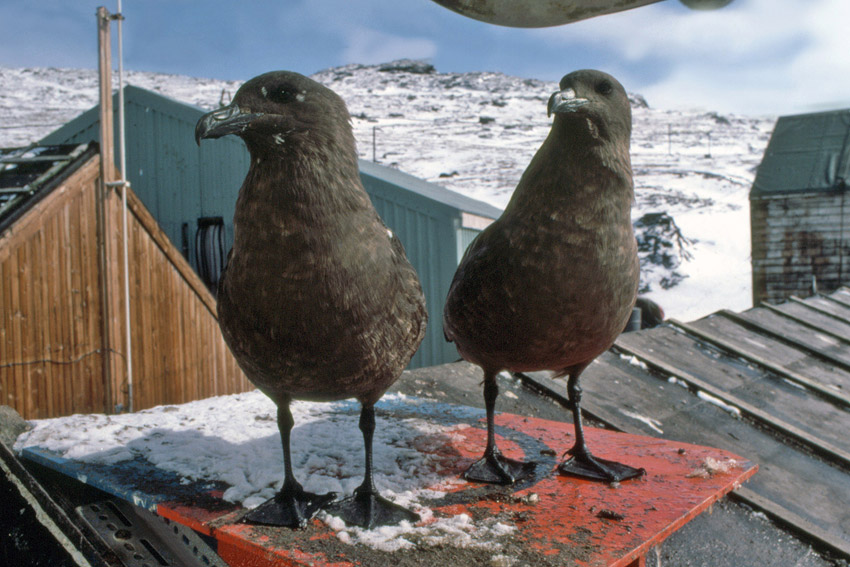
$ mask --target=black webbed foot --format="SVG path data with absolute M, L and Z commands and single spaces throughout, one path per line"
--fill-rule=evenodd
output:
M 310 519 L 321 509 L 336 498 L 336 493 L 316 494 L 306 492 L 298 485 L 294 488 L 281 490 L 277 495 L 251 511 L 243 518 L 243 522 L 267 525 L 289 527 L 295 529 L 305 528 Z
M 508 485 L 524 479 L 534 473 L 536 462 L 524 462 L 504 457 L 497 448 L 492 451 L 486 451 L 484 456 L 473 464 L 461 475 L 465 480 Z
M 595 457 L 589 453 L 577 453 L 558 466 L 558 471 L 563 475 L 607 482 L 618 482 L 645 475 L 647 470 L 640 468 L 636 468 L 616 462 Z
M 573 456 L 559 465 L 558 470 L 561 474 L 605 482 L 617 482 L 645 475 L 647 470 L 640 468 L 635 468 L 619 463 L 595 457 L 591 454 L 586 444 L 580 407 L 582 392 L 579 383 L 579 377 L 586 364 L 569 369 L 568 394 L 572 407 L 576 440 L 574 446 L 567 452 Z
M 346 524 L 359 526 L 368 529 L 381 526 L 396 525 L 404 521 L 414 523 L 420 520 L 419 515 L 382 497 L 373 489 L 364 489 L 361 485 L 351 497 L 333 503 L 325 508 L 328 513 L 340 517 Z

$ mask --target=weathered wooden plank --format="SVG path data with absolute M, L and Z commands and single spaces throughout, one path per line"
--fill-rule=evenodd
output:
M 846 370 L 850 369 L 850 349 L 846 343 L 833 336 L 818 331 L 796 320 L 764 307 L 759 307 L 737 314 L 725 310 L 720 313 L 725 317 L 732 318 L 742 323 L 757 325 L 760 333 L 769 332 L 774 333 L 783 340 L 807 349 L 814 355 L 842 366 Z
M 91 392 L 90 402 L 93 411 L 107 412 L 110 408 L 107 398 L 108 393 L 107 386 L 104 382 L 104 368 L 108 354 L 103 351 L 104 345 L 102 318 L 101 290 L 100 285 L 97 242 L 97 179 L 87 179 L 83 191 L 79 226 L 80 238 L 76 247 L 79 251 L 79 261 L 78 265 L 81 297 L 80 307 L 81 321 L 81 332 L 85 339 L 87 351 L 100 351 L 95 355 L 87 358 L 85 369 L 86 379 L 82 384 L 80 389 L 74 391 L 75 407 L 78 403 L 79 392 Z
M 167 350 L 163 352 L 171 353 L 168 357 L 163 357 L 162 361 L 170 398 L 181 403 L 190 399 L 186 395 L 184 382 L 178 379 L 175 371 L 176 365 L 176 354 L 178 350 L 178 334 L 184 331 L 178 327 L 177 311 L 170 309 L 164 297 L 160 304 L 160 308 L 166 316 L 163 337 L 164 344 Z M 163 268 L 161 276 L 168 282 L 169 296 L 169 302 L 180 295 L 181 286 L 179 274 L 164 256 L 161 261 Z
M 0 386 L 3 394 L 2 403 L 10 406 L 21 412 L 22 410 L 20 406 L 22 391 L 21 377 L 17 365 L 19 361 L 15 343 L 13 296 L 12 289 L 15 278 L 11 266 L 11 261 L 7 256 L 7 260 L 0 260 L 0 298 L 3 308 L 0 312 L 0 370 Z
M 179 251 L 161 229 L 156 221 L 131 189 L 128 193 L 128 206 L 140 224 L 187 282 L 210 312 L 215 313 L 215 300 L 203 282 Z
M 0 349 L 0 404 L 7 405 L 14 407 L 14 383 L 10 380 L 11 374 L 8 366 L 11 361 L 11 357 L 7 350 L 8 336 L 8 320 L 9 312 L 8 305 L 5 298 L 8 285 L 8 276 L 6 272 L 6 266 L 5 262 L 0 261 L 0 308 Z
M 831 294 L 834 298 L 842 300 L 846 303 L 850 305 L 850 288 L 844 286 L 840 286 L 836 291 Z
M 66 341 L 71 345 L 72 356 L 79 358 L 78 367 L 73 375 L 74 377 L 65 387 L 64 402 L 68 412 L 75 413 L 75 391 L 89 391 L 85 398 L 89 403 L 89 411 L 95 411 L 94 395 L 90 387 L 89 365 L 91 357 L 96 355 L 83 329 L 84 293 L 81 282 L 83 263 L 82 257 L 83 240 L 82 233 L 85 214 L 83 207 L 83 198 L 81 192 L 75 194 L 70 202 L 63 220 L 63 227 L 61 239 L 64 283 L 68 293 Z
M 837 403 L 850 407 L 850 396 L 841 393 L 843 389 L 850 387 L 850 372 L 807 356 L 805 352 L 763 335 L 756 334 L 723 317 L 710 316 L 689 324 L 671 321 L 677 326 L 736 355 L 741 356 L 761 366 L 782 377 L 803 385 L 819 395 Z
M 657 333 L 628 333 L 618 339 L 617 346 L 660 367 L 664 365 L 664 371 L 673 374 L 678 373 L 688 381 L 693 376 L 699 387 L 708 393 L 744 410 L 765 423 L 775 422 L 775 426 L 784 434 L 793 436 L 817 450 L 822 448 L 845 459 L 850 467 L 850 440 L 840 426 L 826 427 L 827 423 L 844 424 L 850 428 L 850 411 L 811 394 L 797 387 L 736 359 L 705 348 L 691 338 L 668 329 L 659 329 Z
M 134 257 L 135 285 L 131 288 L 133 293 L 131 297 L 133 308 L 130 317 L 136 319 L 137 332 L 134 333 L 135 348 L 134 355 L 134 410 L 152 407 L 162 398 L 158 382 L 149 370 L 151 359 L 154 349 L 152 344 L 157 337 L 151 321 L 152 288 L 151 275 L 151 258 L 149 254 L 150 243 L 145 237 L 145 232 L 137 223 L 133 223 L 132 229 L 135 251 Z
M 32 285 L 33 285 L 33 318 L 37 331 L 37 337 L 40 359 L 44 361 L 41 366 L 44 386 L 46 415 L 54 415 L 59 409 L 55 403 L 59 394 L 55 383 L 63 378 L 65 365 L 64 352 L 52 350 L 51 331 L 55 331 L 50 311 L 51 305 L 56 301 L 61 301 L 61 296 L 48 297 L 51 292 L 55 293 L 59 291 L 48 287 L 60 277 L 54 254 L 56 247 L 56 221 L 61 209 L 56 214 L 43 220 L 43 229 L 38 233 L 39 237 L 34 243 L 33 256 L 32 260 L 34 265 Z
M 16 391 L 17 397 L 15 409 L 28 419 L 32 419 L 32 392 L 29 387 L 29 382 L 27 376 L 27 370 L 24 364 L 24 358 L 23 345 L 24 341 L 22 320 L 23 316 L 20 300 L 21 272 L 18 264 L 18 260 L 21 246 L 19 245 L 8 257 L 9 274 L 11 275 L 9 300 L 7 304 L 10 312 L 15 314 L 11 317 L 10 331 L 12 342 L 12 370 L 15 376 Z
M 152 244 L 141 227 L 135 226 L 134 231 L 139 241 L 141 252 L 140 262 L 137 267 L 139 271 L 139 286 L 136 291 L 135 302 L 136 312 L 141 321 L 139 357 L 139 374 L 147 387 L 144 396 L 139 395 L 137 399 L 145 407 L 151 407 L 164 399 L 162 383 L 154 376 L 155 366 L 153 358 L 160 338 L 158 329 L 156 325 L 156 315 L 153 309 L 155 302 L 153 290 L 157 283 L 152 272 L 156 259 L 152 252 Z
M 176 312 L 177 317 L 176 322 L 179 332 L 176 337 L 175 350 L 179 356 L 176 361 L 176 370 L 184 397 L 188 400 L 193 399 L 194 393 L 191 387 L 193 383 L 189 376 L 188 344 L 191 341 L 187 317 L 188 303 L 191 299 L 190 292 L 185 286 L 181 286 L 178 292 L 178 296 L 180 300 L 181 308 Z
M 85 353 L 80 346 L 74 334 L 75 302 L 76 299 L 72 282 L 73 265 L 71 259 L 71 246 L 70 241 L 71 225 L 78 222 L 70 220 L 72 212 L 79 214 L 78 204 L 79 196 L 75 190 L 69 193 L 67 204 L 58 220 L 55 248 L 56 259 L 61 278 L 55 282 L 63 296 L 62 305 L 54 305 L 51 318 L 58 322 L 58 336 L 53 338 L 53 344 L 67 352 L 66 356 L 75 361 L 73 366 L 67 368 L 64 378 L 58 381 L 57 386 L 62 390 L 58 402 L 61 412 L 73 412 L 71 391 L 75 384 L 83 378 L 79 368 L 84 364 Z
M 21 314 L 22 353 L 21 362 L 26 378 L 26 387 L 29 394 L 29 409 L 31 413 L 39 417 L 44 417 L 44 390 L 39 370 L 37 334 L 33 319 L 33 308 L 32 245 L 32 239 L 28 239 L 18 251 L 18 261 L 21 283 L 18 302 Z
M 830 305 L 824 305 L 817 301 L 810 301 L 811 298 L 804 300 L 796 296 L 792 296 L 788 299 L 793 303 L 803 306 L 806 308 L 824 315 L 827 317 L 845 324 L 850 324 L 850 320 L 834 309 L 832 309 Z
M 803 299 L 805 303 L 812 305 L 826 312 L 830 313 L 834 316 L 849 323 L 850 323 L 850 307 L 836 301 L 832 301 L 826 296 L 821 296 L 813 296 Z
M 165 283 L 167 294 L 159 294 L 156 312 L 161 316 L 158 324 L 162 326 L 162 348 L 159 354 L 161 373 L 161 379 L 165 385 L 167 398 L 178 403 L 188 401 L 183 390 L 183 384 L 175 373 L 177 345 L 176 337 L 181 331 L 177 325 L 177 313 L 172 304 L 180 295 L 180 286 L 176 281 L 174 268 L 161 253 L 158 265 L 162 266 L 156 277 Z
M 201 378 L 200 365 L 202 354 L 199 342 L 194 335 L 189 344 L 189 359 L 190 363 L 189 372 L 189 376 L 193 383 L 193 390 L 196 396 L 203 398 L 203 392 Z M 199 329 L 198 308 L 198 304 L 195 302 L 189 302 L 189 329 Z
M 71 283 L 71 267 L 68 261 L 68 243 L 66 230 L 69 223 L 69 216 L 75 199 L 70 195 L 66 206 L 57 220 L 54 248 L 55 260 L 58 268 L 59 276 L 54 284 L 58 289 L 58 294 L 61 298 L 61 302 L 51 307 L 51 319 L 56 322 L 55 335 L 51 333 L 51 341 L 55 349 L 61 349 L 64 354 L 65 360 L 74 360 L 72 364 L 65 365 L 62 377 L 55 381 L 55 386 L 59 391 L 56 397 L 56 402 L 60 412 L 71 412 L 70 397 L 70 389 L 73 383 L 80 379 L 78 369 L 82 362 L 82 358 L 78 356 L 78 346 L 75 342 L 72 334 L 73 314 L 73 297 Z
M 618 344 L 615 348 L 615 352 L 621 352 L 629 356 L 635 357 L 655 371 L 670 376 L 669 381 L 685 386 L 707 400 L 713 401 L 731 413 L 736 417 L 741 415 L 758 422 L 780 436 L 788 436 L 829 460 L 845 467 L 850 465 L 850 454 L 845 447 L 838 446 L 812 432 L 778 417 L 772 409 L 765 410 L 737 396 L 740 390 L 733 393 L 720 389 L 701 379 L 674 366 L 674 364 L 638 348 L 637 349 Z M 840 441 L 844 441 L 843 437 L 839 436 Z
M 103 256 L 98 268 L 98 272 L 101 279 L 102 313 L 104 348 L 106 356 L 104 383 L 108 385 L 108 412 L 117 411 L 119 407 L 126 409 L 128 405 L 126 387 L 127 373 L 126 366 L 128 346 L 124 342 L 122 325 L 123 307 L 120 281 L 117 270 L 120 260 L 115 237 L 118 225 L 115 213 L 119 202 L 113 190 L 98 188 L 98 197 L 100 201 L 101 215 L 99 231 L 99 253 Z
M 213 390 L 217 396 L 221 392 L 226 391 L 227 385 L 227 375 L 226 377 L 227 367 L 226 360 L 230 353 L 223 344 L 223 338 L 220 332 L 215 334 L 214 344 L 215 354 L 218 361 L 217 368 L 214 378 L 213 385 Z M 233 387 L 238 387 L 235 383 Z
M 844 340 L 850 340 L 850 324 L 845 323 L 818 311 L 810 308 L 803 303 L 789 301 L 775 305 L 764 304 L 765 306 L 799 320 L 807 322 L 815 327 L 830 333 L 835 337 L 844 337 Z
M 742 486 L 730 495 L 734 499 L 742 501 L 754 509 L 763 511 L 769 516 L 793 531 L 806 537 L 809 541 L 816 542 L 822 547 L 828 548 L 832 551 L 850 557 L 850 542 L 840 534 L 823 529 L 808 519 L 799 515 L 771 500 L 746 487 Z

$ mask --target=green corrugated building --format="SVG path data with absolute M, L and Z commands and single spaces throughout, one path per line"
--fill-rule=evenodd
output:
M 238 190 L 248 169 L 249 157 L 242 141 L 231 136 L 209 141 L 198 147 L 194 139 L 195 124 L 205 111 L 141 88 L 129 86 L 124 89 L 125 106 L 127 178 L 135 192 L 157 220 L 163 230 L 211 285 L 217 280 L 217 270 L 233 239 L 232 219 Z M 410 259 L 420 276 L 428 305 L 430 323 L 424 342 L 411 362 L 412 368 L 455 361 L 459 357 L 453 346 L 445 341 L 442 332 L 442 308 L 450 282 L 463 251 L 475 235 L 501 213 L 500 209 L 390 168 L 360 160 L 361 178 L 380 216 L 403 243 Z M 44 138 L 42 144 L 80 143 L 98 139 L 99 107 L 94 107 Z

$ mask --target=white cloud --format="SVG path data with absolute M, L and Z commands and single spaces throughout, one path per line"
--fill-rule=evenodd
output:
M 809 31 L 812 41 L 808 48 L 800 52 L 790 63 L 788 73 L 795 86 L 794 98 L 803 104 L 807 101 L 843 106 L 850 106 L 850 36 L 847 32 L 847 24 L 850 20 L 850 4 L 845 0 L 825 0 L 818 3 L 815 9 L 808 11 L 799 23 Z
M 437 47 L 434 41 L 422 38 L 396 36 L 366 28 L 360 27 L 347 32 L 347 45 L 342 55 L 347 63 L 375 64 L 403 58 L 416 59 L 426 59 L 431 58 L 437 53 Z
M 804 33 L 798 25 L 800 3 L 796 0 L 739 0 L 725 9 L 712 11 L 687 11 L 660 4 L 589 20 L 563 27 L 540 30 L 540 35 L 552 41 L 570 42 L 578 41 L 614 51 L 631 61 L 637 61 L 649 56 L 676 59 L 697 57 L 736 58 L 781 47 Z M 807 6 L 817 5 L 825 0 L 810 0 Z
M 558 44 L 578 42 L 606 50 L 620 61 L 620 72 L 630 76 L 629 89 L 643 93 L 655 107 L 700 107 L 719 110 L 761 114 L 804 112 L 818 107 L 850 105 L 850 36 L 845 29 L 850 17 L 850 2 L 842 0 L 737 0 L 726 8 L 710 12 L 690 12 L 662 4 L 539 32 L 548 42 Z

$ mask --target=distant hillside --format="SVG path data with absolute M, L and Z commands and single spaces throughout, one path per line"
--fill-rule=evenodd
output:
M 686 320 L 720 308 L 745 309 L 750 303 L 748 192 L 774 123 L 773 117 L 749 117 L 701 111 L 668 111 L 654 108 L 638 94 L 632 94 L 633 120 L 632 158 L 636 190 L 635 221 L 650 213 L 649 219 L 664 219 L 662 226 L 643 224 L 644 288 L 672 314 Z M 361 157 L 397 168 L 467 195 L 504 208 L 526 165 L 549 131 L 550 120 L 546 115 L 546 103 L 557 84 L 487 72 L 441 74 L 426 62 L 398 61 L 379 65 L 349 65 L 321 71 L 312 77 L 340 93 L 349 107 Z M 21 146 L 39 139 L 98 102 L 95 70 L 0 68 L 0 147 Z M 142 72 L 127 72 L 126 82 L 208 110 L 228 101 L 239 86 L 239 82 Z

